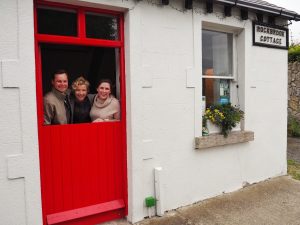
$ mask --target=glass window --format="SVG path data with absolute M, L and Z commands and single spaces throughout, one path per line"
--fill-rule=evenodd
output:
M 224 104 L 230 102 L 230 81 L 226 79 L 203 79 L 202 87 L 203 92 L 203 96 L 205 96 L 206 106 L 207 107 L 211 106 L 210 105 L 219 103 L 220 104 Z
M 202 95 L 205 99 L 206 107 L 208 107 L 213 104 L 225 104 L 230 102 L 230 84 L 233 77 L 233 35 L 229 33 L 219 32 L 218 31 L 202 30 L 202 69 L 203 73 L 202 86 Z
M 55 71 L 62 68 L 68 72 L 69 84 L 71 84 L 74 80 L 80 76 L 84 76 L 90 83 L 90 93 L 95 94 L 97 88 L 96 86 L 98 81 L 102 79 L 111 79 L 113 86 L 111 91 L 114 96 L 118 96 L 118 92 L 116 89 L 117 82 L 119 78 L 118 69 L 118 65 L 116 55 L 116 49 L 114 48 L 79 46 L 52 44 L 40 44 L 41 52 L 43 81 L 43 95 L 52 90 L 51 89 L 51 77 Z
M 44 8 L 39 8 L 37 9 L 38 25 L 38 33 L 41 34 L 59 35 L 70 36 L 77 36 L 77 12 L 74 10 L 59 9 L 55 8 L 46 7 Z
M 43 96 L 49 96 L 44 98 L 44 125 L 54 125 L 72 123 L 89 123 L 93 118 L 89 116 L 94 99 L 94 94 L 100 93 L 98 85 L 100 80 L 104 79 L 110 81 L 110 95 L 104 95 L 104 98 L 112 98 L 120 99 L 120 83 L 119 85 L 120 75 L 118 49 L 112 48 L 88 46 L 53 44 L 42 43 L 40 46 L 42 69 L 42 82 Z M 112 116 L 110 111 L 99 106 L 99 110 L 95 108 L 94 115 L 110 120 L 120 120 L 115 118 L 115 112 Z M 61 97 L 63 92 L 66 97 L 64 103 L 65 108 L 57 107 L 61 104 L 52 100 L 53 93 Z M 76 86 L 73 82 L 82 77 L 86 80 L 81 82 L 81 86 L 78 90 L 78 95 L 76 91 Z M 58 74 L 66 73 L 66 77 L 58 77 L 53 75 Z M 120 109 L 114 108 L 116 112 L 120 113 Z M 55 73 L 62 70 L 64 72 Z M 110 106 L 117 107 L 116 104 Z M 85 87 L 81 87 L 83 83 Z M 62 82 L 65 78 L 65 83 Z M 55 107 L 50 107 L 55 104 Z
M 203 30 L 202 37 L 202 59 L 203 57 L 202 66 L 203 75 L 214 76 L 232 76 L 232 46 L 233 38 L 232 34 L 220 32 L 215 31 Z
M 44 112 L 43 117 L 44 121 L 44 125 L 53 125 L 73 123 L 88 123 L 92 121 L 100 122 L 105 121 L 115 121 L 120 120 L 120 68 L 119 64 L 120 56 L 120 46 L 112 47 L 110 43 L 105 41 L 94 43 L 90 38 L 95 38 L 109 40 L 118 40 L 119 36 L 119 26 L 120 16 L 90 12 L 83 8 L 68 9 L 42 5 L 36 8 L 37 18 L 37 33 L 50 35 L 46 36 L 37 35 L 38 42 L 43 38 L 43 43 L 39 43 L 42 68 L 42 83 Z M 113 107 L 113 110 L 104 109 L 103 102 L 109 103 L 105 106 Z M 94 99 L 97 99 L 97 103 L 99 107 L 93 107 Z M 90 45 L 85 46 L 88 40 Z M 99 87 L 99 81 L 103 82 Z M 86 36 L 83 32 L 86 31 Z
M 90 12 L 86 14 L 86 36 L 89 38 L 94 38 L 112 40 L 117 40 L 119 39 L 118 30 L 118 21 L 117 17 L 109 15 L 91 13 Z

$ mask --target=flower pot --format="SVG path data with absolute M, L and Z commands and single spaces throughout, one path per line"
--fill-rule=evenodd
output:
M 202 127 L 202 136 L 209 136 L 209 131 L 207 127 Z
M 209 132 L 209 134 L 220 133 L 221 133 L 221 130 L 217 125 L 213 124 L 209 119 L 207 122 L 207 128 Z
M 207 128 L 209 132 L 209 134 L 220 133 L 221 133 L 221 131 L 220 127 L 219 127 L 211 122 L 209 119 L 207 122 Z M 230 131 L 240 131 L 241 129 L 241 123 L 239 123 Z

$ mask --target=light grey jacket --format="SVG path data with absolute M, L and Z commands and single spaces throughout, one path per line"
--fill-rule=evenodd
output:
M 70 122 L 70 110 L 69 103 L 64 101 L 68 101 L 68 95 L 60 92 L 53 88 L 53 89 L 44 96 L 44 101 L 43 99 L 44 107 L 44 125 L 48 125 L 53 124 L 51 125 L 60 124 L 66 124 Z

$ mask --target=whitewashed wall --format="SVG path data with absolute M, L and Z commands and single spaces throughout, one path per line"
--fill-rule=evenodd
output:
M 286 173 L 286 114 L 287 92 L 287 51 L 252 46 L 252 25 L 250 20 L 244 21 L 239 20 L 236 11 L 233 17 L 223 18 L 221 13 L 205 14 L 200 5 L 195 4 L 195 10 L 182 11 L 183 1 L 171 0 L 169 6 L 159 6 L 148 1 L 102 0 L 67 0 L 68 3 L 121 10 L 125 13 L 125 30 L 127 105 L 128 178 L 129 210 L 128 220 L 135 222 L 143 219 L 148 214 L 144 204 L 144 198 L 154 194 L 154 168 L 160 165 L 163 169 L 162 178 L 163 202 L 165 210 L 172 209 L 227 192 L 241 188 L 244 182 L 252 183 Z M 0 40 L 0 102 L 4 109 L 0 114 L 0 224 L 11 225 L 30 225 L 41 224 L 41 207 L 38 150 L 35 85 L 34 39 L 33 34 L 33 6 L 31 0 L 0 0 L 0 20 L 6 23 L 1 23 Z M 237 31 L 237 49 L 239 90 L 232 90 L 239 93 L 240 102 L 246 113 L 245 129 L 255 131 L 255 141 L 248 143 L 227 146 L 198 151 L 194 150 L 194 137 L 201 134 L 201 70 L 202 66 L 201 37 L 202 24 L 206 26 L 224 25 L 226 29 Z
M 127 107 L 129 120 L 128 153 L 131 157 L 129 162 L 130 186 L 131 201 L 129 219 L 135 222 L 148 215 L 143 203 L 144 198 L 155 194 L 154 189 L 153 169 L 158 166 L 163 167 L 163 175 L 164 207 L 169 210 L 207 198 L 239 189 L 247 182 L 252 183 L 276 176 L 286 174 L 286 149 L 287 51 L 252 46 L 252 22 L 239 20 L 239 10 L 234 10 L 234 17 L 223 18 L 222 13 L 206 14 L 201 10 L 199 5 L 195 5 L 196 10 L 180 12 L 173 8 L 182 9 L 182 1 L 170 1 L 171 6 L 161 7 L 144 2 L 140 2 L 133 10 L 128 12 L 129 22 L 128 26 L 130 47 L 129 62 L 127 57 L 127 65 L 130 69 L 127 74 L 128 92 L 127 98 L 130 103 Z M 231 31 L 236 31 L 237 41 L 238 78 L 239 90 L 232 90 L 239 93 L 240 103 L 246 112 L 245 129 L 255 131 L 255 141 L 247 143 L 196 151 L 193 147 L 194 136 L 199 135 L 201 128 L 201 70 L 202 66 L 201 37 L 202 24 L 220 29 Z

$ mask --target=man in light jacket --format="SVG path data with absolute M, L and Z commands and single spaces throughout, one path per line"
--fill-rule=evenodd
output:
M 59 70 L 53 74 L 51 84 L 52 82 L 52 90 L 45 95 L 43 103 L 44 103 L 44 125 L 66 124 L 70 123 L 71 114 L 70 107 L 68 91 L 68 75 L 66 71 L 64 70 Z

